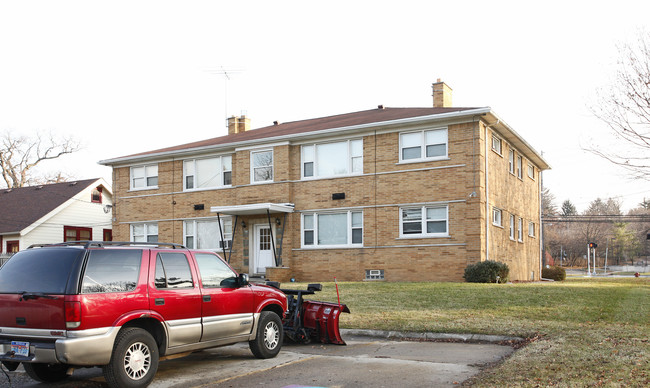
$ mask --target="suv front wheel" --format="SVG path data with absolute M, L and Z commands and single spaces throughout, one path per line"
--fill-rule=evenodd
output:
M 249 342 L 249 347 L 256 358 L 264 359 L 275 357 L 280 351 L 283 339 L 283 329 L 282 322 L 279 316 L 273 312 L 269 311 L 263 311 L 261 313 L 257 328 L 256 339 Z
M 156 342 L 149 332 L 139 328 L 125 328 L 118 335 L 113 350 L 110 363 L 103 368 L 103 374 L 109 386 L 119 388 L 125 387 L 130 388 L 145 387 L 149 385 L 153 379 L 158 367 L 159 355 L 159 351 Z

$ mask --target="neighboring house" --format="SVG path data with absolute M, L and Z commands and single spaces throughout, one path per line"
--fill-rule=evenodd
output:
M 79 240 L 112 240 L 111 210 L 113 201 L 110 185 L 103 179 L 89 179 L 77 181 L 0 190 L 0 244 L 2 248 L 0 252 L 3 263 L 12 254 L 33 244 L 50 243 Z
M 238 271 L 284 281 L 292 277 L 299 281 L 356 280 L 423 281 L 462 281 L 466 265 L 488 259 L 508 263 L 512 280 L 538 280 L 540 276 L 540 171 L 550 168 L 540 155 L 488 107 L 451 108 L 451 89 L 442 82 L 433 83 L 433 108 L 383 108 L 287 123 L 250 130 L 250 120 L 244 116 L 229 119 L 229 135 L 99 162 L 112 167 L 115 201 L 113 229 L 117 240 L 177 242 L 192 247 L 219 251 Z

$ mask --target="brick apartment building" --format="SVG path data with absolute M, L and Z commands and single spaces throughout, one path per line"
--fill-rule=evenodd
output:
M 113 240 L 177 242 L 193 248 L 218 250 L 238 271 L 282 281 L 294 278 L 299 281 L 360 280 L 414 281 L 461 281 L 466 265 L 487 259 L 508 263 L 512 280 L 538 280 L 540 276 L 540 172 L 550 167 L 532 147 L 488 107 L 456 108 L 451 106 L 451 89 L 441 81 L 433 84 L 433 108 L 383 108 L 273 125 L 253 130 L 246 116 L 229 118 L 229 135 L 99 162 L 113 167 L 114 215 Z

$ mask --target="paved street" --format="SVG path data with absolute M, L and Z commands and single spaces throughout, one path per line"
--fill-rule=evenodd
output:
M 276 388 L 294 386 L 343 387 L 394 387 L 398 386 L 427 387 L 441 387 L 454 386 L 478 373 L 482 366 L 499 361 L 513 352 L 511 347 L 492 344 L 471 344 L 465 343 L 400 341 L 349 334 L 344 336 L 348 346 L 311 344 L 307 345 L 285 345 L 277 358 L 266 360 L 254 359 L 246 344 L 242 344 L 198 352 L 186 357 L 162 362 L 151 388 L 198 387 L 249 387 L 258 386 Z M 57 387 L 74 388 L 107 387 L 99 368 L 76 370 L 73 376 L 64 382 L 56 384 L 40 384 L 30 380 L 21 369 L 10 373 L 12 384 L 8 383 L 4 374 L 0 374 L 0 387 Z

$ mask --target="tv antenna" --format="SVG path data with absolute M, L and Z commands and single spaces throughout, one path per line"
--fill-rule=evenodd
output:
M 224 106 L 225 126 L 228 127 L 228 109 L 229 89 L 228 85 L 232 75 L 241 73 L 243 70 L 235 68 L 224 68 L 224 66 L 221 66 L 217 69 L 208 69 L 205 71 L 211 74 L 222 75 L 224 78 Z

